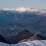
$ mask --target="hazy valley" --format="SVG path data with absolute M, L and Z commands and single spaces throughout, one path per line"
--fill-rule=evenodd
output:
M 28 30 L 32 33 L 38 34 L 42 35 L 46 37 L 46 11 L 40 10 L 35 9 L 37 10 L 33 9 L 29 8 L 31 9 L 27 8 L 28 9 L 24 8 L 22 9 L 27 9 L 23 11 L 17 10 L 13 10 L 5 9 L 7 10 L 4 9 L 0 10 L 0 35 L 1 35 L 7 39 L 8 40 L 13 37 L 15 36 L 22 31 L 26 29 L 27 30 Z M 21 8 L 20 7 L 20 9 L 21 9 Z M 30 10 L 30 11 L 29 12 L 29 10 Z

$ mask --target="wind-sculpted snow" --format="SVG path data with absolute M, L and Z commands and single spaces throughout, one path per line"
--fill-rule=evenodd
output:
M 12 45 L 3 43 L 0 42 L 0 46 L 46 46 L 46 40 L 34 40 L 36 41 L 33 41 L 29 42 L 31 41 L 21 43 L 15 44 L 10 44 Z

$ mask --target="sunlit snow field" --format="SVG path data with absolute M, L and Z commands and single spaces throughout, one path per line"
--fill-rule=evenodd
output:
M 30 41 L 21 43 L 15 44 L 13 44 L 9 45 L 11 44 L 1 43 L 0 41 L 0 46 L 46 46 L 46 40 L 34 40 L 36 41 L 31 41 L 30 43 Z

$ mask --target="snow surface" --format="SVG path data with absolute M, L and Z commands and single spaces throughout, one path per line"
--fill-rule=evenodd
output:
M 25 7 L 19 7 L 17 8 L 3 8 L 3 10 L 9 10 L 16 11 L 23 12 L 28 11 L 35 12 L 46 13 L 46 10 L 42 10 L 33 8 Z
M 21 43 L 15 44 L 13 44 L 9 45 L 11 44 L 1 43 L 0 41 L 0 46 L 46 46 L 46 40 L 36 40 L 32 41 L 30 43 L 30 41 Z
M 31 13 L 35 13 L 39 15 L 44 14 L 46 14 L 46 10 L 42 10 L 33 8 L 25 7 L 20 7 L 16 8 L 3 8 L 2 10 L 8 11 L 7 10 L 13 11 L 16 12 L 14 11 L 21 13 L 26 12 L 27 10 L 28 13 L 33 12 Z

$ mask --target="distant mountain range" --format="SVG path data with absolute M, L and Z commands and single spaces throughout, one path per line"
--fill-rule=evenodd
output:
M 44 14 L 42 13 L 46 13 L 46 10 L 42 10 L 33 8 L 25 7 L 20 7 L 16 8 L 3 8 L 3 10 L 8 10 L 15 11 L 24 12 L 28 11 L 29 12 L 36 12 L 39 13 L 37 12 Z
M 29 41 L 38 40 L 46 40 L 46 37 L 43 36 L 38 34 L 33 34 L 28 31 L 28 30 L 24 30 L 17 35 L 10 39 L 11 40 L 7 42 L 5 38 L 0 35 L 0 42 L 8 43 L 9 44 L 13 44 L 25 42 Z
M 45 10 L 41 10 L 32 8 L 20 7 L 19 9 L 19 7 L 15 9 L 7 9 L 9 8 L 1 9 L 0 12 L 0 34 L 4 37 L 9 40 L 11 38 L 14 36 L 18 35 L 21 31 L 25 29 L 30 31 L 31 33 L 38 34 L 45 36 L 46 36 L 46 11 Z

